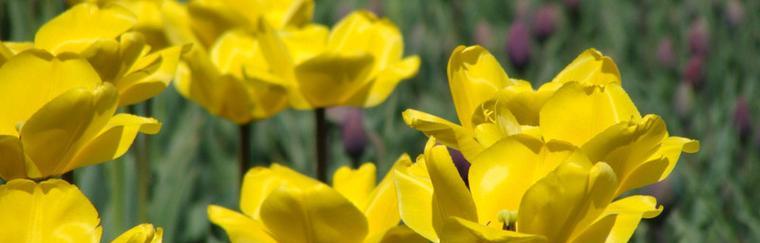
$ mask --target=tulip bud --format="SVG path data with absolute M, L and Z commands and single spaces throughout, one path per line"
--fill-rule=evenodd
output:
M 730 27 L 735 27 L 742 23 L 744 18 L 744 10 L 741 1 L 737 0 L 730 0 L 726 2 L 725 11 L 725 17 L 727 22 Z
M 363 115 L 361 110 L 357 108 L 347 109 L 342 123 L 342 130 L 341 128 L 343 145 L 346 152 L 354 162 L 358 162 L 363 154 L 368 142 L 368 138 L 363 123 Z
M 509 57 L 510 62 L 518 69 L 524 69 L 530 61 L 531 55 L 531 51 L 530 34 L 527 25 L 523 21 L 519 20 L 513 23 L 509 31 L 507 39 L 507 45 L 506 49 Z
M 481 20 L 476 24 L 476 26 L 473 39 L 475 40 L 476 44 L 487 47 L 490 46 L 493 36 L 491 28 L 487 21 Z
M 688 35 L 689 47 L 692 54 L 697 55 L 703 56 L 707 54 L 709 47 L 709 32 L 707 24 L 704 19 L 697 19 L 691 26 Z
M 469 189 L 468 172 L 469 174 L 470 163 L 464 157 L 462 153 L 458 150 L 450 148 L 447 147 L 448 150 L 453 162 L 455 165 L 458 171 L 460 176 L 467 186 Z
M 692 56 L 689 60 L 685 67 L 683 71 L 683 77 L 685 81 L 689 84 L 695 89 L 701 88 L 702 82 L 704 78 L 704 73 L 703 69 L 704 65 L 704 58 L 701 56 Z
M 740 139 L 743 143 L 747 141 L 752 135 L 752 124 L 750 110 L 750 106 L 745 97 L 741 96 L 737 98 L 736 103 L 734 109 L 734 125 L 736 129 Z
M 537 39 L 542 42 L 548 38 L 555 32 L 558 16 L 558 11 L 555 5 L 546 5 L 539 8 L 534 16 L 534 33 Z
M 671 38 L 667 37 L 662 39 L 659 44 L 657 50 L 657 55 L 656 53 L 657 59 L 659 64 L 664 67 L 669 69 L 675 67 L 675 54 L 673 48 Z

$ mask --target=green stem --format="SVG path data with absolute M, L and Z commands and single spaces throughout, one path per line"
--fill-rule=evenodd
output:
M 147 215 L 149 203 L 149 193 L 151 181 L 150 158 L 150 138 L 145 135 L 141 135 L 138 153 L 137 167 L 138 179 L 138 218 L 139 222 L 148 222 L 148 217 Z M 144 104 L 144 113 L 146 117 L 152 117 L 152 99 L 148 99 Z
M 323 182 L 327 182 L 327 161 L 328 157 L 327 140 L 327 126 L 324 108 L 316 108 L 315 111 L 315 130 L 316 148 L 317 160 L 316 169 L 317 179 Z
M 150 152 L 149 139 L 147 136 L 140 134 L 137 138 L 137 142 L 133 151 L 136 153 L 136 164 L 135 164 L 137 175 L 137 217 L 139 222 L 147 222 L 148 218 L 147 214 L 149 205 L 149 193 L 151 180 L 150 159 Z M 152 100 L 149 99 L 142 104 L 144 117 L 152 117 Z M 128 106 L 128 112 L 132 114 L 138 114 L 136 105 Z
M 123 161 L 115 161 L 110 163 L 106 163 L 107 168 L 110 175 L 109 177 L 110 195 L 109 199 L 111 206 L 111 222 L 114 227 L 110 231 L 112 236 L 116 232 L 122 232 L 125 228 L 126 219 L 125 218 L 125 209 L 124 200 L 125 196 L 124 181 L 124 172 Z
M 251 123 L 247 123 L 239 126 L 239 157 L 238 155 L 239 162 L 239 166 L 240 180 L 242 181 L 247 169 L 251 159 Z

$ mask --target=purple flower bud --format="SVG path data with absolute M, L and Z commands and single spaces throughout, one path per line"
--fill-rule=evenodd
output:
M 739 137 L 742 142 L 746 142 L 752 135 L 752 123 L 751 119 L 750 106 L 745 97 L 741 96 L 737 98 L 734 110 L 734 125 L 737 130 Z
M 744 18 L 744 9 L 740 0 L 730 0 L 726 2 L 725 10 L 725 14 L 726 20 L 730 27 L 735 27 L 742 23 Z
M 534 33 L 536 37 L 539 41 L 543 41 L 550 37 L 555 31 L 557 23 L 558 15 L 558 11 L 556 5 L 546 5 L 539 8 L 534 16 Z
M 700 89 L 704 78 L 704 73 L 703 69 L 704 65 L 704 57 L 697 55 L 691 57 L 685 67 L 683 71 L 683 79 L 695 89 Z
M 666 37 L 667 38 L 662 39 L 659 44 L 657 50 L 656 56 L 658 61 L 661 66 L 668 68 L 673 68 L 675 65 L 675 54 L 673 48 L 672 42 L 670 38 Z
M 476 26 L 473 39 L 475 40 L 476 44 L 478 44 L 486 47 L 490 46 L 493 36 L 492 32 L 491 27 L 487 21 L 481 20 L 476 24 Z
M 364 151 L 368 142 L 367 134 L 364 128 L 363 121 L 363 115 L 361 110 L 357 108 L 351 108 L 347 110 L 343 119 L 341 131 L 344 149 L 354 162 L 358 162 Z
M 448 150 L 453 162 L 455 165 L 460 175 L 460 176 L 468 187 L 469 187 L 468 175 L 470 166 L 471 164 L 464 157 L 462 153 L 458 150 L 450 148 L 447 147 Z
M 707 24 L 705 20 L 701 18 L 692 23 L 689 31 L 688 36 L 689 47 L 692 54 L 702 56 L 706 55 L 709 49 L 709 32 Z
M 531 50 L 530 33 L 528 27 L 523 21 L 519 20 L 513 23 L 508 33 L 506 50 L 510 61 L 517 69 L 524 69 L 530 61 L 531 55 Z

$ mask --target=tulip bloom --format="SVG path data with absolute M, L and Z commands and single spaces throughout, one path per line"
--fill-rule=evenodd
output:
M 699 149 L 698 141 L 669 135 L 663 120 L 657 115 L 641 116 L 634 104 L 622 88 L 618 69 L 612 60 L 593 49 L 583 52 L 551 81 L 534 90 L 528 82 L 512 79 L 503 71 L 494 57 L 484 49 L 478 46 L 460 47 L 455 49 L 449 62 L 449 82 L 460 125 L 417 110 L 406 110 L 403 115 L 407 124 L 436 139 L 443 144 L 461 151 L 467 159 L 473 161 L 482 152 L 506 137 L 520 134 L 530 136 L 544 142 L 560 141 L 582 149 L 592 161 L 605 161 L 616 173 L 620 182 L 616 196 L 628 190 L 651 184 L 665 179 L 675 166 L 682 151 L 692 153 Z
M 52 179 L 44 181 L 38 183 L 27 179 L 15 179 L 0 186 L 0 225 L 0 242 L 89 242 L 96 243 L 101 242 L 102 229 L 98 213 L 95 208 L 77 187 L 59 179 Z M 161 243 L 163 232 L 161 228 L 155 228 L 149 224 L 141 224 L 127 231 L 113 241 L 115 243 L 140 242 Z
M 136 104 L 157 95 L 166 88 L 173 77 L 183 48 L 179 46 L 174 46 L 153 52 L 141 32 L 132 32 L 138 22 L 134 14 L 128 10 L 118 5 L 110 5 L 103 7 L 90 3 L 82 3 L 74 6 L 70 9 L 52 19 L 41 27 L 35 35 L 34 43 L 10 43 L 18 48 L 13 50 L 14 54 L 29 48 L 43 49 L 55 55 L 66 53 L 76 53 L 86 58 L 97 71 L 102 80 L 113 84 L 118 92 L 118 106 Z
M 269 118 L 286 108 L 288 103 L 288 93 L 284 86 L 268 77 L 253 77 L 244 72 L 244 67 L 251 66 L 264 69 L 280 68 L 266 62 L 264 55 L 269 55 L 273 51 L 261 47 L 262 39 L 269 38 L 256 29 L 263 25 L 272 25 L 278 28 L 299 29 L 311 19 L 313 8 L 313 1 L 281 1 L 276 4 L 267 4 L 256 6 L 260 2 L 234 1 L 205 1 L 197 0 L 184 4 L 168 1 L 163 5 L 168 37 L 174 43 L 192 43 L 193 47 L 189 53 L 185 55 L 178 69 L 178 76 L 175 85 L 180 94 L 200 105 L 211 113 L 225 118 L 239 124 L 246 124 L 252 121 Z M 266 22 L 258 21 L 261 16 Z
M 97 4 L 101 6 L 113 5 L 117 5 L 130 11 L 136 16 L 136 22 L 132 30 L 142 33 L 145 37 L 147 43 L 153 48 L 158 48 L 162 49 L 170 45 L 164 32 L 164 24 L 162 12 L 162 6 L 167 0 L 69 0 L 67 1 L 71 6 L 85 2 Z
M 338 169 L 335 173 L 332 187 L 312 179 L 281 165 L 273 164 L 269 168 L 257 167 L 252 169 L 246 174 L 241 192 L 240 206 L 243 214 L 215 205 L 209 205 L 208 214 L 211 221 L 225 229 L 232 242 L 399 242 L 399 240 L 422 240 L 419 236 L 410 232 L 404 226 L 398 226 L 399 217 L 392 173 L 387 176 L 375 187 L 375 166 L 370 163 L 366 163 L 356 170 L 345 167 Z M 399 161 L 409 160 L 408 156 L 402 156 Z
M 98 74 L 85 59 L 69 54 L 54 56 L 42 50 L 32 49 L 11 57 L 0 67 L 0 115 L 0 155 L 1 159 L 0 176 L 5 180 L 17 178 L 43 178 L 60 175 L 77 168 L 116 159 L 126 152 L 138 133 L 155 134 L 160 130 L 160 123 L 154 119 L 125 114 L 116 114 L 118 95 L 116 88 L 112 85 L 101 81 Z
M 267 61 L 277 69 L 266 70 L 250 66 L 247 72 L 254 77 L 274 77 L 281 83 L 285 85 L 291 94 L 290 105 L 297 109 L 308 109 L 338 106 L 372 107 L 384 102 L 399 82 L 415 75 L 419 67 L 419 56 L 403 57 L 403 38 L 397 27 L 387 19 L 382 19 L 367 11 L 355 11 L 337 23 L 329 33 L 319 27 L 315 27 L 295 33 L 279 32 L 272 41 L 263 42 L 265 49 L 279 51 L 269 56 Z
M 627 242 L 641 218 L 656 217 L 661 211 L 653 197 L 636 195 L 613 201 L 618 182 L 616 175 L 610 166 L 603 162 L 591 163 L 582 152 L 566 144 L 548 144 L 543 146 L 532 141 L 513 138 L 495 150 L 485 152 L 474 162 L 469 172 L 469 190 L 461 179 L 445 146 L 435 144 L 435 139 L 430 139 L 423 155 L 413 164 L 409 161 L 394 168 L 401 217 L 406 225 L 429 240 L 436 242 L 597 242 Z M 532 139 L 529 135 L 524 139 Z

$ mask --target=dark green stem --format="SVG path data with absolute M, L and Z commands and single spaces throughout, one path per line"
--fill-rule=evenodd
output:
M 323 182 L 327 182 L 327 161 L 328 157 L 327 138 L 327 126 L 324 108 L 316 108 L 315 111 L 315 126 L 316 150 L 317 158 L 316 171 L 317 179 Z
M 239 167 L 240 177 L 241 182 L 248 168 L 248 163 L 250 163 L 251 157 L 251 123 L 247 123 L 239 126 Z

